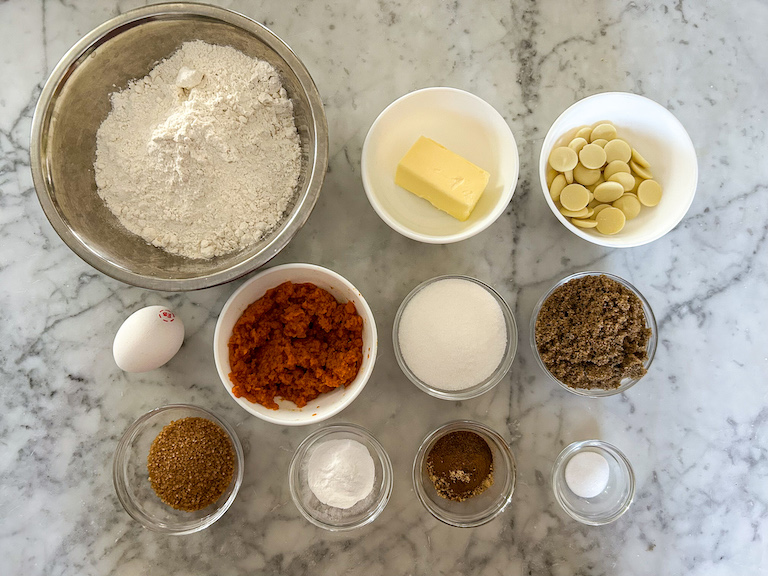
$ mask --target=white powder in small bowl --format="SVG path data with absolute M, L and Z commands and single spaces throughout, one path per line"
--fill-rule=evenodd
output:
M 312 453 L 307 464 L 308 485 L 318 500 L 324 504 L 343 509 L 349 509 L 369 495 L 373 488 L 375 476 L 375 464 L 367 448 L 359 442 L 349 439 L 323 441 Z
M 479 284 L 469 280 L 454 278 L 447 278 L 428 285 L 421 290 L 408 302 L 401 316 L 398 332 L 399 345 L 404 361 L 416 377 L 429 386 L 437 389 L 455 391 L 466 389 L 479 384 L 492 375 L 502 361 L 507 343 L 507 330 L 503 312 L 495 297 Z
M 267 62 L 252 58 L 233 48 L 196 41 L 184 43 L 173 55 L 156 65 L 147 76 L 131 81 L 126 88 L 110 96 L 112 109 L 98 130 L 94 169 L 98 193 L 123 227 L 163 250 L 189 258 L 206 259 L 249 248 L 278 227 L 285 218 L 294 199 L 301 168 L 301 145 L 295 123 L 292 103 L 282 85 L 278 71 Z
M 597 496 L 605 490 L 610 478 L 610 469 L 607 460 L 600 454 L 596 452 L 580 452 L 573 456 L 568 462 L 565 469 L 565 475 L 566 483 L 571 491 L 578 496 L 589 499 Z

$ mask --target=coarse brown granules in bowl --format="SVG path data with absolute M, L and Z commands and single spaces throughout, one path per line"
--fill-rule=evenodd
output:
M 163 502 L 175 509 L 190 512 L 200 510 L 214 503 L 224 492 L 231 481 L 234 469 L 234 452 L 228 436 L 216 423 L 201 417 L 189 417 L 173 421 L 162 429 L 151 445 L 147 461 L 150 482 L 154 491 Z
M 576 394 L 594 397 L 608 396 L 625 391 L 639 381 L 646 373 L 654 357 L 657 341 L 657 328 L 654 315 L 647 301 L 631 284 L 614 275 L 597 272 L 582 272 L 566 277 L 550 289 L 541 299 L 534 310 L 531 321 L 531 344 L 539 365 L 550 377 L 567 390 Z
M 145 414 L 128 427 L 118 444 L 113 463 L 113 480 L 118 498 L 128 514 L 149 529 L 158 532 L 175 535 L 189 534 L 205 529 L 221 517 L 233 503 L 243 479 L 244 457 L 242 446 L 234 430 L 229 424 L 203 408 L 184 404 L 162 406 Z M 188 423 L 170 427 L 171 432 L 177 431 L 198 434 L 204 429 L 204 435 L 211 434 L 212 426 L 216 427 L 224 436 L 214 436 L 208 449 L 220 449 L 228 443 L 232 454 L 232 469 L 222 493 L 220 488 L 224 481 L 214 469 L 217 463 L 209 463 L 208 480 L 218 485 L 210 493 L 197 484 L 198 499 L 192 496 L 193 505 L 187 508 L 196 507 L 213 498 L 216 492 L 221 492 L 214 500 L 198 510 L 188 511 L 174 508 L 159 497 L 151 485 L 148 461 L 152 445 L 164 429 L 179 422 Z M 210 459 L 210 450 L 193 450 L 188 446 L 183 449 L 166 429 L 166 435 L 161 436 L 161 442 L 173 446 L 174 450 L 202 454 L 207 451 Z M 176 493 L 179 486 L 172 482 L 171 488 L 164 487 L 159 491 L 166 497 Z M 176 504 L 190 504 L 190 500 L 182 496 Z M 203 429 L 198 428 L 199 419 L 208 422 Z M 226 466 L 228 460 L 226 456 L 218 462 Z M 205 470 L 203 465 L 195 474 Z M 189 485 L 188 480 L 181 483 Z

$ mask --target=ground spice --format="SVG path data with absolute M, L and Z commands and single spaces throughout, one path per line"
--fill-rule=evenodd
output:
M 493 454 L 487 442 L 479 435 L 470 431 L 455 431 L 439 438 L 427 455 L 427 472 L 437 492 L 441 497 L 455 501 L 464 501 L 480 494 L 493 484 Z
M 152 443 L 147 460 L 150 483 L 157 496 L 166 504 L 175 509 L 190 512 L 200 510 L 216 502 L 230 484 L 234 473 L 234 452 L 228 435 L 216 423 L 201 417 L 189 417 L 174 421 L 164 427 Z
M 355 379 L 363 361 L 363 321 L 352 302 L 340 303 L 328 292 L 310 283 L 297 284 L 287 282 L 267 291 L 264 296 L 249 306 L 237 322 L 229 342 L 230 380 L 233 384 L 233 394 L 272 409 L 279 409 L 274 397 L 280 397 L 302 407 L 321 394 L 349 384 Z
M 647 325 L 641 301 L 627 288 L 606 275 L 578 277 L 557 288 L 544 302 L 538 315 L 535 330 L 536 345 L 543 363 L 554 377 L 571 388 L 617 389 L 624 378 L 639 378 L 647 374 L 643 363 L 647 358 L 647 345 L 651 332 Z

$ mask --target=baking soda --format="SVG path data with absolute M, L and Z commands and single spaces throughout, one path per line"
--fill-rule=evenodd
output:
M 324 504 L 343 509 L 348 509 L 367 497 L 372 492 L 375 476 L 375 464 L 367 448 L 359 442 L 349 439 L 328 440 L 319 445 L 310 456 L 307 470 L 309 487 L 318 500 Z

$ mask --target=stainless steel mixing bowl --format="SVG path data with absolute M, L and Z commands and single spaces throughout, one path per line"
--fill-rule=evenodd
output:
M 284 42 L 264 26 L 244 16 L 222 8 L 190 3 L 173 3 L 148 6 L 128 12 L 101 25 L 81 39 L 58 63 L 42 90 L 33 118 L 30 151 L 34 184 L 44 212 L 58 234 L 71 249 L 93 267 L 123 282 L 155 290 L 181 291 L 205 288 L 233 280 L 265 264 L 287 244 L 307 220 L 320 191 L 328 164 L 328 138 L 326 117 L 318 91 L 306 68 Z M 249 56 L 266 60 L 279 71 L 284 86 L 293 103 L 296 123 L 301 142 L 302 164 L 296 200 L 280 227 L 249 249 L 207 260 L 189 259 L 169 253 L 146 242 L 123 227 L 105 205 L 97 193 L 93 167 L 97 130 L 110 111 L 110 93 L 126 87 L 132 79 L 143 77 L 160 61 L 174 53 L 183 43 L 193 40 L 234 47 Z

